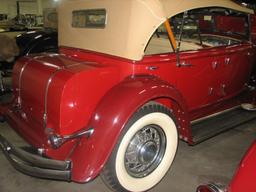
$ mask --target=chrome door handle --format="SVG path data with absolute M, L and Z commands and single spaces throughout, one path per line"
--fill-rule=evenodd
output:
M 225 84 L 221 84 L 221 92 L 224 97 L 226 94 L 226 85 Z
M 154 66 L 149 66 L 148 65 L 147 70 L 153 71 L 158 69 L 160 67 Z
M 230 58 L 225 58 L 225 63 L 226 65 L 230 64 Z
M 186 63 L 185 61 L 182 61 L 179 65 L 179 67 L 191 67 L 194 66 L 190 63 Z
M 217 68 L 218 64 L 218 62 L 217 61 L 213 61 L 212 64 L 212 68 L 215 69 Z

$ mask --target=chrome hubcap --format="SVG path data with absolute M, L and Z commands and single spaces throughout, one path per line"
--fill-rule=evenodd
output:
M 143 128 L 136 133 L 130 142 L 126 150 L 125 157 L 125 166 L 128 173 L 133 177 L 140 178 L 144 177 L 148 175 L 156 169 L 162 160 L 165 153 L 166 143 L 166 137 L 163 131 L 160 126 L 154 125 L 148 125 Z
M 155 142 L 151 141 L 150 141 L 146 143 L 141 147 L 141 149 L 139 151 L 139 159 L 141 163 L 146 164 L 153 161 L 155 159 L 157 152 L 157 146 Z

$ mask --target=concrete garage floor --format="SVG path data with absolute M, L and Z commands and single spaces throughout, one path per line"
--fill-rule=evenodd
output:
M 197 185 L 210 181 L 214 181 L 221 182 L 225 184 L 229 182 L 236 168 L 247 149 L 256 137 L 256 119 L 231 130 L 196 146 L 192 147 L 183 142 L 180 142 L 177 155 L 172 167 L 162 182 L 149 192 L 164 192 L 168 191 L 173 192 L 195 192 Z M 6 159 L 1 151 L 0 156 L 0 192 L 35 192 L 33 191 L 43 192 L 61 191 L 62 192 L 111 192 L 104 184 L 99 177 L 90 183 L 84 184 L 71 183 L 34 178 L 23 174 L 15 170 Z M 6 123 L 0 124 L 0 133 L 2 134 L 10 140 L 16 145 L 20 146 L 24 146 L 24 141 L 19 137 L 16 134 Z

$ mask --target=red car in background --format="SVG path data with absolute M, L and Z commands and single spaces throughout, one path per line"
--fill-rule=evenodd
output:
M 252 42 L 256 44 L 256 15 L 254 14 L 250 14 L 247 18 L 242 15 L 236 14 L 238 15 L 229 15 L 228 13 L 224 12 L 218 13 L 220 12 L 212 12 L 211 14 L 205 15 L 205 13 L 201 13 L 204 15 L 199 16 L 199 23 L 200 29 L 204 32 L 214 33 L 216 34 L 223 33 L 227 33 L 231 34 L 235 36 L 243 35 L 244 36 L 250 35 Z M 247 29 L 246 25 L 250 25 Z M 246 21 L 249 20 L 249 22 Z
M 256 179 L 256 141 L 254 141 L 254 142 L 247 152 L 240 164 L 240 165 L 232 179 L 230 183 L 227 187 L 220 186 L 217 184 L 212 183 L 207 185 L 203 185 L 198 187 L 197 192 L 255 192 L 256 190 L 255 177 Z
M 256 14 L 252 15 L 251 16 L 251 35 L 252 41 L 255 45 L 256 43 Z

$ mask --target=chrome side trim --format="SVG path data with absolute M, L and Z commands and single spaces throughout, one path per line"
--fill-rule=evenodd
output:
M 62 67 L 58 67 L 57 70 L 56 70 L 52 73 L 48 79 L 45 90 L 44 103 L 44 108 L 43 119 L 43 123 L 45 130 L 47 127 L 47 120 L 48 116 L 47 111 L 47 99 L 49 88 L 50 85 L 54 76 L 60 71 L 65 68 L 64 66 Z
M 18 101 L 18 106 L 21 107 L 21 82 L 22 84 L 21 80 L 22 82 L 22 77 L 25 69 L 30 62 L 30 60 L 28 60 L 23 66 L 21 69 L 19 76 L 19 80 L 18 83 L 19 81 L 18 90 L 18 100 L 17 103 Z
M 192 121 L 191 120 L 191 124 L 194 124 L 210 118 L 217 116 L 221 114 L 226 113 L 241 107 L 240 105 L 233 107 L 219 112 L 212 114 L 208 116 L 203 117 Z
M 154 66 L 149 66 L 145 69 L 152 71 L 156 70 L 160 67 Z

